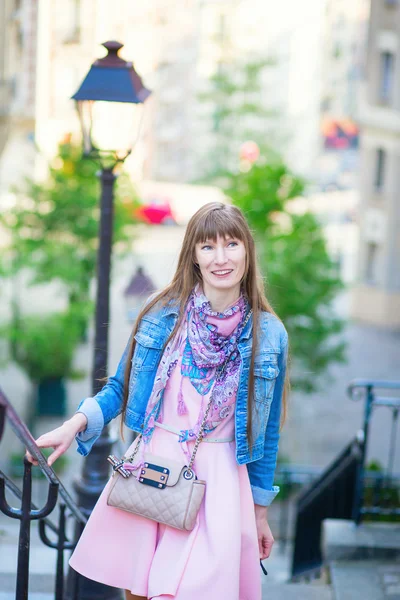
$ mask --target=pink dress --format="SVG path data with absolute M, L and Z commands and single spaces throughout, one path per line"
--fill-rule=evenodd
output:
M 200 444 L 194 466 L 197 477 L 206 480 L 206 491 L 195 528 L 190 532 L 181 531 L 106 505 L 109 483 L 105 487 L 92 513 L 69 562 L 73 569 L 90 579 L 112 586 L 128 590 L 133 594 L 156 600 L 222 600 L 261 600 L 261 583 L 258 544 L 253 500 L 246 465 L 239 466 L 235 460 L 234 408 L 235 398 L 225 410 L 225 417 L 210 435 L 211 439 L 227 439 L 233 441 Z M 177 400 L 181 379 L 180 360 L 165 388 L 161 423 L 177 430 L 190 429 L 198 420 L 201 397 L 187 377 L 183 377 L 182 392 L 188 410 L 186 415 L 177 415 Z M 175 434 L 156 426 L 148 450 L 157 455 L 164 455 L 187 464 L 182 446 Z M 236 315 L 217 323 L 222 334 L 228 335 L 237 324 Z M 194 443 L 189 441 L 186 449 L 191 451 Z M 128 455 L 136 442 L 126 451 Z

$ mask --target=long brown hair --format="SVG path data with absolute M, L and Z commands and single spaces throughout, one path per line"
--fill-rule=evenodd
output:
M 121 422 L 121 434 L 123 438 L 123 426 L 127 409 L 131 363 L 136 344 L 135 337 L 141 320 L 156 304 L 160 303 L 160 307 L 165 306 L 170 300 L 174 300 L 179 307 L 179 314 L 174 328 L 165 344 L 164 349 L 171 338 L 175 335 L 183 318 L 186 304 L 193 288 L 197 283 L 202 283 L 201 271 L 196 263 L 195 247 L 197 243 L 202 243 L 208 240 L 216 241 L 218 236 L 238 239 L 244 244 L 246 253 L 245 271 L 241 282 L 244 293 L 253 311 L 252 349 L 249 375 L 247 409 L 247 436 L 250 447 L 252 440 L 252 409 L 254 393 L 254 365 L 258 339 L 260 312 L 265 311 L 277 316 L 265 296 L 263 281 L 258 268 L 256 257 L 255 243 L 247 222 L 242 212 L 238 207 L 218 202 L 212 202 L 203 206 L 193 215 L 188 224 L 181 249 L 175 274 L 170 284 L 152 298 L 139 313 L 133 329 L 132 341 L 126 364 Z M 288 377 L 286 373 L 281 414 L 281 426 L 286 418 L 287 406 Z

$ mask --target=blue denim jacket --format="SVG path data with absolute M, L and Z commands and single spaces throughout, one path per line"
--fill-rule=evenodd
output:
M 248 382 L 252 344 L 252 316 L 248 321 L 238 341 L 238 346 L 242 361 L 235 413 L 236 460 L 239 465 L 246 463 L 255 504 L 268 506 L 280 490 L 273 484 L 278 448 L 281 403 L 287 358 L 288 336 L 282 322 L 269 312 L 262 312 L 260 318 L 259 349 L 255 359 L 255 397 L 253 413 L 253 444 L 250 452 L 246 435 Z M 155 307 L 143 317 L 136 335 L 136 343 L 129 384 L 129 395 L 125 423 L 127 427 L 137 432 L 141 432 L 147 406 L 164 344 L 175 324 L 178 314 L 178 306 L 170 302 L 166 307 Z M 104 426 L 121 413 L 123 396 L 125 365 L 130 344 L 129 340 L 115 374 L 110 378 L 102 390 L 93 398 L 88 398 L 81 402 L 76 411 L 85 414 L 88 420 L 86 429 L 76 436 L 79 454 L 86 456 L 101 433 Z

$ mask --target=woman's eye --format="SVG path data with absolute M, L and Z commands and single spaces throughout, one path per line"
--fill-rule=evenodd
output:
M 209 245 L 205 245 L 200 249 L 205 250 L 209 249 L 212 247 Z
M 238 246 L 238 243 L 233 241 L 234 242 L 231 242 L 227 245 L 232 246 L 233 245 L 234 246 Z

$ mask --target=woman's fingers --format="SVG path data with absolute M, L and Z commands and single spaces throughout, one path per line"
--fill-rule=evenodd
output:
M 60 442 L 55 440 L 53 437 L 48 435 L 49 434 L 44 434 L 34 441 L 39 448 L 60 448 Z M 26 449 L 26 457 L 29 462 L 36 466 L 38 465 L 38 461 L 32 456 L 30 452 Z M 50 458 L 54 456 L 55 452 L 54 452 L 49 456 L 48 463 L 50 465 L 62 454 L 64 450 L 63 449 L 56 457 L 52 459 L 52 462 L 49 462 Z
M 271 537 L 263 536 L 263 537 L 259 539 L 259 543 L 260 559 L 263 560 L 269 557 L 271 552 L 274 541 L 274 539 L 271 535 Z
M 66 449 L 64 446 L 60 445 L 48 458 L 47 462 L 50 467 L 62 454 L 63 454 Z
M 33 458 L 33 457 L 27 449 L 25 455 L 28 461 L 34 465 L 38 465 L 38 464 L 37 460 Z

